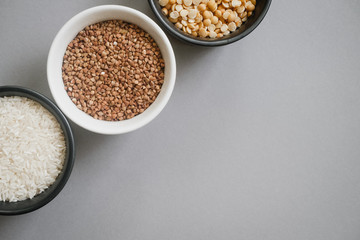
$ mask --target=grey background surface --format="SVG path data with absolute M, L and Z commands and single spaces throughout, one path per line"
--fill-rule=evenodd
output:
M 210 49 L 186 45 L 170 37 L 177 59 L 178 70 L 176 86 L 171 99 L 162 113 L 148 125 L 132 133 L 115 136 L 106 136 L 94 134 L 73 125 L 77 146 L 77 158 L 71 177 L 62 192 L 49 204 L 33 213 L 14 217 L 0 217 L 0 240 L 35 239 L 87 239 L 157 240 L 161 239 L 184 240 L 264 240 L 360 240 L 360 97 L 360 1 L 309 1 L 274 0 L 266 18 L 254 32 L 243 40 L 228 46 Z M 13 84 L 29 87 L 51 97 L 46 78 L 46 61 L 51 42 L 62 25 L 75 14 L 89 7 L 104 4 L 120 4 L 138 9 L 154 19 L 146 0 L 120 1 L 101 0 L 54 1 L 20 1 L 0 0 L 0 85 Z

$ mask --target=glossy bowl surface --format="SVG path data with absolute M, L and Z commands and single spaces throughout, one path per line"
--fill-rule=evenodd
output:
M 175 56 L 171 45 L 166 35 L 156 23 L 144 14 L 131 8 L 117 5 L 103 5 L 84 10 L 69 20 L 61 29 L 56 36 L 53 42 L 48 56 L 47 69 L 48 81 L 50 89 L 56 103 L 68 118 L 78 125 L 92 132 L 103 134 L 119 134 L 129 132 L 144 126 L 156 117 L 160 113 L 167 103 L 172 93 L 175 84 L 176 74 L 176 67 Z M 65 90 L 62 75 L 62 66 L 64 54 L 68 45 L 76 36 L 79 32 L 89 25 L 106 20 L 122 20 L 139 26 L 151 35 L 159 46 L 161 52 L 165 62 L 165 72 L 164 83 L 159 94 L 154 102 L 142 113 L 130 119 L 119 121 L 112 121 L 98 120 L 78 109 L 68 96 Z
M 27 213 L 33 211 L 42 207 L 55 198 L 63 188 L 70 176 L 73 166 L 75 158 L 75 143 L 71 127 L 67 119 L 57 106 L 49 99 L 43 95 L 33 90 L 17 86 L 0 86 L 0 97 L 9 96 L 17 96 L 26 97 L 39 103 L 55 116 L 59 123 L 64 133 L 66 145 L 66 154 L 63 168 L 62 170 L 53 184 L 43 192 L 33 198 L 17 202 L 4 202 L 0 201 L 0 215 L 15 215 Z
M 178 39 L 187 43 L 203 46 L 207 46 L 212 47 L 226 45 L 237 41 L 243 38 L 252 32 L 261 22 L 264 18 L 268 11 L 271 4 L 271 0 L 257 0 L 256 7 L 254 11 L 252 16 L 248 18 L 248 20 L 234 32 L 228 35 L 221 38 L 212 39 L 208 38 L 195 37 L 182 31 L 175 27 L 175 25 L 168 20 L 166 16 L 162 13 L 160 3 L 159 5 L 159 0 L 148 0 L 149 4 L 155 15 L 160 22 L 163 27 L 173 36 Z

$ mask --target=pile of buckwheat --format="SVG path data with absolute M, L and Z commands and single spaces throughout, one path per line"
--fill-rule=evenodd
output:
M 164 69 L 165 65 L 159 48 L 153 38 L 144 30 L 133 24 L 117 20 L 111 20 L 98 23 L 88 26 L 79 33 L 68 46 L 63 59 L 62 75 L 66 92 L 76 106 L 83 111 L 96 119 L 111 121 L 116 121 L 129 119 L 145 111 L 155 100 L 159 93 L 164 81 Z
M 159 4 L 163 7 L 162 11 L 175 26 L 183 31 L 196 37 L 200 36 L 201 37 L 220 38 L 233 32 L 243 24 L 252 14 L 255 8 L 256 0 L 159 0 Z

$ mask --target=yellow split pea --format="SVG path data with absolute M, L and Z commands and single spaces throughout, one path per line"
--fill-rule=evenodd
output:
M 211 38 L 219 38 L 234 32 L 238 28 L 252 15 L 256 5 L 256 0 L 178 0 L 159 0 L 159 3 L 162 8 L 163 14 L 168 17 L 171 22 L 174 23 L 177 28 L 196 37 L 198 36 L 204 38 L 208 37 Z

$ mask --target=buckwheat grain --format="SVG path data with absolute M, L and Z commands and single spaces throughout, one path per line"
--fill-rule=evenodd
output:
M 118 121 L 132 118 L 137 115 L 143 112 L 154 102 L 160 91 L 164 81 L 164 72 L 165 64 L 158 46 L 152 37 L 142 29 L 133 24 L 117 20 L 111 20 L 97 23 L 86 27 L 71 41 L 67 48 L 63 59 L 62 74 L 64 85 L 68 95 L 73 102 L 78 108 L 96 119 L 110 121 Z

